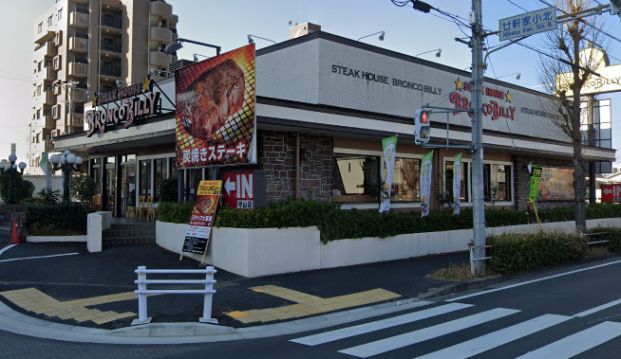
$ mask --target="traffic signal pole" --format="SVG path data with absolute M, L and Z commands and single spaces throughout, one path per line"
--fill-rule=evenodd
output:
M 482 137 L 483 133 L 482 118 L 482 93 L 483 71 L 483 47 L 484 33 L 482 27 L 482 11 L 481 0 L 472 0 L 472 37 L 471 41 L 472 53 L 472 80 L 473 84 L 472 101 L 472 109 L 473 113 L 472 120 L 472 189 L 473 211 L 473 239 L 470 262 L 472 274 L 477 275 L 485 275 L 486 246 L 484 201 L 483 164 L 483 150 Z

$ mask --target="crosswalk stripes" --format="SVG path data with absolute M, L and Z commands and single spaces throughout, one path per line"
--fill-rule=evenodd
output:
M 447 304 L 415 312 L 405 314 L 355 326 L 329 331 L 317 334 L 294 339 L 290 341 L 310 346 L 313 346 L 354 336 L 368 333 L 429 318 L 467 308 L 472 306 L 471 304 L 453 303 Z
M 552 357 L 557 358 L 569 358 L 579 354 L 604 343 L 621 335 L 621 323 L 611 322 L 604 322 L 574 334 L 524 355 L 518 358 L 525 359 L 539 359 L 537 358 L 547 359 Z
M 497 331 L 461 343 L 429 354 L 418 357 L 418 359 L 437 359 L 450 358 L 454 359 L 463 358 L 468 358 L 526 336 L 545 329 L 568 320 L 573 317 L 551 314 L 546 314 Z
M 418 358 L 432 359 L 437 358 L 468 358 L 499 347 L 573 319 L 579 318 L 611 307 L 618 302 L 614 301 L 572 316 L 553 314 L 544 314 L 448 347 L 419 356 Z M 339 350 L 340 353 L 365 358 L 403 348 L 432 339 L 438 338 L 518 313 L 520 310 L 504 308 L 495 308 L 438 324 Z M 473 305 L 453 302 L 450 303 L 353 326 L 327 331 L 289 340 L 292 342 L 309 346 L 316 346 L 383 330 L 450 313 L 456 313 L 463 309 L 473 307 Z M 538 348 L 525 348 L 522 352 L 531 351 L 518 358 L 529 359 L 568 358 L 583 353 L 621 336 L 621 323 L 607 321 L 595 325 Z M 354 344 L 357 339 L 352 339 Z
M 338 352 L 358 357 L 365 358 L 382 353 L 418 343 L 468 328 L 513 314 L 519 312 L 519 310 L 501 308 L 497 308 L 446 322 L 429 327 L 361 345 L 341 350 Z

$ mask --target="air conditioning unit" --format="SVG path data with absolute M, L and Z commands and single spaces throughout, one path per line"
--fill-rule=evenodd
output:
M 61 70 L 62 66 L 62 55 L 58 55 L 53 58 L 53 69 L 56 71 Z
M 60 118 L 61 110 L 61 106 L 59 105 L 54 105 L 52 108 L 52 118 L 54 119 L 58 119 Z
M 62 31 L 60 30 L 57 32 L 56 33 L 54 39 L 54 45 L 58 47 L 59 46 L 62 44 Z

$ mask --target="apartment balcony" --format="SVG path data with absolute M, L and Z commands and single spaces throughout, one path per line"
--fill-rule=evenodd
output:
M 69 76 L 80 77 L 87 77 L 88 71 L 88 65 L 84 63 L 74 62 L 69 62 L 68 67 L 68 74 Z
M 34 42 L 41 45 L 47 41 L 54 39 L 55 35 L 55 31 L 51 31 L 47 30 L 49 31 L 43 31 L 39 33 L 34 36 Z
M 35 79 L 37 83 L 42 82 L 46 80 L 51 81 L 55 80 L 56 76 L 55 71 L 50 67 L 44 67 L 41 71 L 36 73 L 35 78 Z
M 74 36 L 69 39 L 69 50 L 72 51 L 82 53 L 87 53 L 88 51 L 88 39 L 87 39 Z
M 102 82 L 113 82 L 117 80 L 120 80 L 121 74 L 121 68 L 117 66 L 101 66 L 100 69 L 99 75 Z
M 57 47 L 56 47 L 52 41 L 49 41 L 35 50 L 37 57 L 41 56 L 52 57 L 57 55 L 58 51 Z
M 109 43 L 103 42 L 100 49 L 100 53 L 104 56 L 110 58 L 108 57 L 120 58 L 122 54 L 122 45 L 120 41 L 113 43 Z
M 150 15 L 155 16 L 159 16 L 161 17 L 168 18 L 172 17 L 172 5 L 169 4 L 164 2 L 158 1 L 151 1 L 149 5 L 150 5 Z
M 50 92 L 45 92 L 40 95 L 36 97 L 35 102 L 38 106 L 42 106 L 46 105 L 49 106 L 55 104 L 56 100 L 56 96 L 55 96 Z
M 54 119 L 50 116 L 42 116 L 41 121 L 42 119 L 42 121 L 41 125 L 45 127 L 43 128 L 49 129 L 54 128 L 56 125 L 56 120 Z
M 116 16 L 108 15 L 104 13 L 101 17 L 101 27 L 102 33 L 113 33 L 118 34 L 122 33 L 122 19 L 120 16 Z
M 88 28 L 89 26 L 89 15 L 87 11 L 87 13 L 75 11 L 72 11 L 70 14 L 69 21 L 69 25 L 78 28 Z
M 153 41 L 167 43 L 167 44 L 173 42 L 172 37 L 173 33 L 170 29 L 163 27 L 155 26 L 150 28 L 150 40 Z
M 163 52 L 159 51 L 151 51 L 149 55 L 149 64 L 152 66 L 156 66 L 167 67 L 172 61 L 172 56 Z

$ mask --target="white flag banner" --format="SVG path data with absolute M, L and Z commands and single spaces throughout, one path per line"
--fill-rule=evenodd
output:
M 453 186 L 452 190 L 453 198 L 453 214 L 456 215 L 460 214 L 461 205 L 460 201 L 461 193 L 461 185 L 462 165 L 461 160 L 462 154 L 460 153 L 455 156 L 453 166 Z
M 421 204 L 421 216 L 423 217 L 428 216 L 429 212 L 430 198 L 431 185 L 432 179 L 432 165 L 433 151 L 431 151 L 423 157 L 421 162 L 420 175 Z
M 379 212 L 381 213 L 390 210 L 391 189 L 392 185 L 393 170 L 395 166 L 396 148 L 397 140 L 397 136 L 395 135 L 382 139 L 383 152 L 385 161 L 386 169 L 386 178 L 381 190 L 380 197 L 380 201 Z

